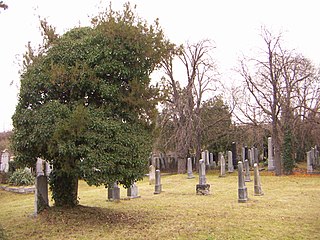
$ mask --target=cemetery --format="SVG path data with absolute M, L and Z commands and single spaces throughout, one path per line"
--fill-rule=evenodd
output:
M 123 12 L 112 10 L 112 6 L 91 19 L 91 26 L 75 27 L 60 35 L 45 19 L 39 19 L 43 43 L 34 49 L 29 43 L 24 55 L 19 85 L 18 103 L 12 118 L 12 132 L 0 135 L 0 239 L 174 239 L 320 239 L 320 164 L 319 143 L 320 81 L 319 72 L 307 58 L 282 46 L 282 34 L 276 35 L 262 25 L 260 34 L 266 49 L 255 58 L 243 56 L 236 71 L 242 80 L 231 87 L 228 78 L 221 78 L 212 52 L 217 46 L 208 39 L 177 45 L 166 38 L 157 20 L 149 26 L 128 2 L 123 5 Z M 173 66 L 179 63 L 187 71 L 178 78 Z M 161 70 L 162 75 L 153 86 L 151 73 Z

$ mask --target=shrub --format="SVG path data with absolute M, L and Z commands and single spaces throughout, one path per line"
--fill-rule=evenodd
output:
M 8 181 L 10 185 L 21 186 L 33 185 L 34 183 L 34 176 L 29 172 L 25 170 L 21 169 L 18 169 L 10 176 Z
M 0 184 L 6 184 L 8 181 L 8 173 L 4 172 L 0 172 Z

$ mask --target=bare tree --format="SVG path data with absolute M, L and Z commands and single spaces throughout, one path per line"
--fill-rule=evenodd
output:
M 314 79 L 315 73 L 314 69 L 310 61 L 293 51 L 283 50 L 281 46 L 281 34 L 274 36 L 266 28 L 262 28 L 262 38 L 266 47 L 264 54 L 265 58 L 263 60 L 257 59 L 242 59 L 240 62 L 240 67 L 239 71 L 245 83 L 245 91 L 249 93 L 251 97 L 250 99 L 254 104 L 245 107 L 258 109 L 260 116 L 260 120 L 266 122 L 270 122 L 274 149 L 275 171 L 276 175 L 282 175 L 281 154 L 281 149 L 283 138 L 283 131 L 285 127 L 294 127 L 294 114 L 296 109 L 304 109 L 308 108 L 306 100 L 303 106 L 300 101 L 308 96 L 301 97 L 301 86 L 309 87 Z M 305 95 L 309 90 L 305 89 L 304 91 Z M 257 118 L 252 118 L 250 120 L 257 120 Z M 242 112 L 246 112 L 244 109 Z
M 174 143 L 174 151 L 176 152 L 178 160 L 178 173 L 184 173 L 186 170 L 186 159 L 192 149 L 197 148 L 195 149 L 199 158 L 201 150 L 201 129 L 199 129 L 200 123 L 200 108 L 206 91 L 212 90 L 213 85 L 212 84 L 215 80 L 216 68 L 210 54 L 213 48 L 212 43 L 208 40 L 203 40 L 195 44 L 187 44 L 186 47 L 181 47 L 173 49 L 171 58 L 168 59 L 163 62 L 163 67 L 165 75 L 163 81 L 167 94 L 167 98 L 164 106 L 166 114 L 163 118 L 163 122 L 167 123 L 170 120 L 173 126 L 172 139 Z M 183 81 L 175 79 L 173 65 L 176 56 L 178 56 L 178 60 L 182 63 L 185 73 L 186 78 L 185 81 L 186 86 L 183 87 Z M 192 146 L 194 136 L 197 140 L 196 147 Z

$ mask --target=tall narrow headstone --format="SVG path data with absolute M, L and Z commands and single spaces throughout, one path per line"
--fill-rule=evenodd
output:
M 311 151 L 308 151 L 307 154 L 307 173 L 313 173 L 312 157 L 312 155 Z
M 195 178 L 192 171 L 192 160 L 193 159 L 189 158 L 187 160 L 187 169 L 188 179 L 190 179 Z
M 236 143 L 234 142 L 232 142 L 232 147 L 231 145 L 232 149 L 232 153 L 233 165 L 235 169 L 237 168 L 237 164 L 238 164 L 237 160 L 237 156 Z
M 245 147 L 242 147 L 242 162 L 244 162 L 246 158 L 245 157 Z
M 213 168 L 213 161 L 214 163 L 213 153 L 211 153 L 210 152 L 209 157 L 210 168 Z
M 248 148 L 246 145 L 244 148 L 244 159 L 249 159 L 248 154 Z
M 245 175 L 245 182 L 251 182 L 250 176 L 250 172 L 249 161 L 247 159 L 244 161 Z
M 120 189 L 117 182 L 113 182 L 115 183 L 108 186 L 108 200 L 111 201 L 116 201 L 114 202 L 120 201 Z
M 127 197 L 131 199 L 134 198 L 139 198 L 140 196 L 138 194 L 138 187 L 135 182 L 127 189 Z
M 36 176 L 35 185 L 35 213 L 34 211 L 35 216 L 43 210 L 48 207 L 49 207 L 48 192 L 48 183 L 47 176 L 43 175 L 38 175 L 40 176 Z
M 219 177 L 225 177 L 226 176 L 225 169 L 226 168 L 225 159 L 223 155 L 221 155 L 221 157 L 220 162 L 221 160 L 220 169 L 220 173 Z
M 264 195 L 263 191 L 262 193 L 261 184 L 260 178 L 258 165 L 256 162 L 254 165 L 254 195 L 256 196 L 260 196 Z
M 196 185 L 196 194 L 199 195 L 208 195 L 210 192 L 210 184 L 207 184 L 206 181 L 205 163 L 203 159 L 202 158 L 199 162 L 199 184 Z
M 149 168 L 149 185 L 151 185 L 155 183 L 155 167 L 152 165 L 150 165 Z
M 252 152 L 250 148 L 248 148 L 248 159 L 251 167 L 252 165 L 253 167 L 253 156 Z
M 162 190 L 161 177 L 160 171 L 159 169 L 155 171 L 155 189 L 154 194 L 160 194 Z
M 247 188 L 245 184 L 243 173 L 243 164 L 240 160 L 238 163 L 238 202 L 241 203 L 247 202 L 248 200 Z
M 274 160 L 273 155 L 274 157 L 273 151 L 272 138 L 270 137 L 268 137 L 268 171 L 274 171 L 275 169 Z
M 234 170 L 232 158 L 232 152 L 230 151 L 228 151 L 228 172 L 230 173 L 234 172 Z

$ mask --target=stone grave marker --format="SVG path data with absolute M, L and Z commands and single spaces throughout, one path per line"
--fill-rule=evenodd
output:
M 127 197 L 130 199 L 137 198 L 141 197 L 138 194 L 138 187 L 135 182 L 127 189 Z
M 210 184 L 207 184 L 206 181 L 205 163 L 203 159 L 202 158 L 199 162 L 199 184 L 196 185 L 196 194 L 199 195 L 208 195 L 210 192 Z
M 251 182 L 250 176 L 250 172 L 249 161 L 247 159 L 244 161 L 245 173 L 245 182 Z
M 187 160 L 187 171 L 188 177 L 186 178 L 190 179 L 195 178 L 192 171 L 192 160 L 193 159 L 189 158 Z
M 150 165 L 149 168 L 149 185 L 155 184 L 155 171 L 156 171 L 154 166 L 152 165 Z
M 257 196 L 261 196 L 265 194 L 262 192 L 261 185 L 259 170 L 258 164 L 256 162 L 254 165 L 254 195 Z
M 225 169 L 226 168 L 225 159 L 223 155 L 221 155 L 220 162 L 221 162 L 220 167 L 220 173 L 219 177 L 224 177 L 226 176 Z
M 230 173 L 234 172 L 234 170 L 232 158 L 232 152 L 230 151 L 228 151 L 228 172 Z
M 240 203 L 244 203 L 248 201 L 248 197 L 247 188 L 245 184 L 243 172 L 243 164 L 240 160 L 238 163 L 238 202 Z
M 155 189 L 154 194 L 160 194 L 162 190 L 161 177 L 160 171 L 158 168 L 155 172 Z
M 112 201 L 116 202 L 120 201 L 120 189 L 117 182 L 114 182 L 113 186 L 112 184 L 108 186 L 108 201 Z

